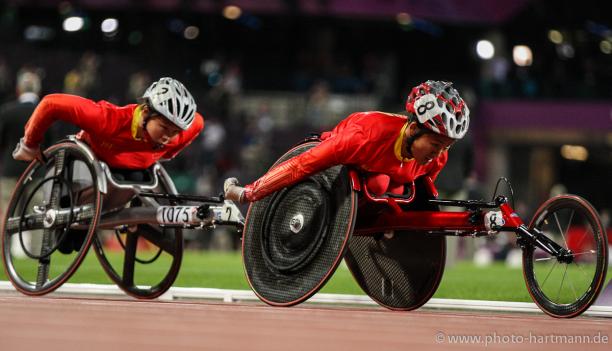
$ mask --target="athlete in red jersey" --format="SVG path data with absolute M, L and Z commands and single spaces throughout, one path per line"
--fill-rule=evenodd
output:
M 13 153 L 13 157 L 17 160 L 29 161 L 36 157 L 39 145 L 45 132 L 53 122 L 60 120 L 73 124 L 82 129 L 77 136 L 88 144 L 99 159 L 105 162 L 112 168 L 135 170 L 146 169 L 160 159 L 171 159 L 194 140 L 204 127 L 204 121 L 201 115 L 197 113 L 195 101 L 183 84 L 173 78 L 162 78 L 150 86 L 143 96 L 143 103 L 120 107 L 105 101 L 96 102 L 78 96 L 63 94 L 55 94 L 47 95 L 36 108 L 26 125 L 24 136 Z
M 283 188 L 296 183 L 311 175 L 335 165 L 341 164 L 356 167 L 365 173 L 368 188 L 378 195 L 388 192 L 398 194 L 404 193 L 404 184 L 412 182 L 421 176 L 428 176 L 434 181 L 448 159 L 447 150 L 452 144 L 466 134 L 469 126 L 469 110 L 463 100 L 449 82 L 428 81 L 412 89 L 405 105 L 410 117 L 379 112 L 366 112 L 354 113 L 344 120 L 331 131 L 321 134 L 322 143 L 305 152 L 276 166 L 259 179 L 243 188 L 239 186 L 236 178 L 227 179 L 224 185 L 225 198 L 243 203 L 256 201 Z

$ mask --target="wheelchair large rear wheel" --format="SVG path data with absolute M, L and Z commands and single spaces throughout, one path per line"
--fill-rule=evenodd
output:
M 357 196 L 351 185 L 346 166 L 336 166 L 320 172 L 297 184 L 279 191 L 251 205 L 247 215 L 243 237 L 243 259 L 246 275 L 251 288 L 262 301 L 274 306 L 289 306 L 301 303 L 316 293 L 332 275 L 342 259 L 354 227 L 357 209 Z M 318 142 L 309 142 L 295 147 L 280 158 L 276 164 L 280 163 L 304 152 L 315 146 Z
M 92 240 L 100 215 L 102 203 L 102 197 L 97 184 L 98 180 L 96 170 L 90 156 L 77 144 L 67 141 L 52 146 L 44 152 L 45 161 L 33 160 L 19 179 L 10 200 L 5 217 L 2 223 L 2 256 L 6 273 L 14 287 L 26 295 L 42 295 L 57 289 L 73 275 L 85 257 Z
M 141 299 L 152 299 L 158 297 L 164 293 L 172 286 L 178 275 L 182 261 L 183 249 L 183 234 L 181 229 L 175 228 L 164 228 L 157 225 L 147 224 L 140 224 L 115 230 L 99 230 L 94 241 L 94 248 L 99 261 L 110 279 L 130 296 Z M 160 186 L 154 191 L 160 193 L 176 193 L 173 183 L 164 171 L 160 171 L 157 175 L 160 181 Z M 137 196 L 126 206 L 150 206 L 149 198 L 145 199 Z M 175 205 L 168 200 L 161 199 L 151 200 L 160 205 Z
M 563 259 L 558 259 L 538 248 L 527 244 L 523 251 L 523 267 L 525 280 L 530 294 L 537 305 L 545 312 L 553 317 L 568 318 L 580 315 L 594 302 L 605 284 L 608 261 L 608 245 L 604 227 L 595 209 L 583 198 L 572 195 L 562 195 L 546 201 L 536 212 L 530 224 L 529 229 L 537 228 L 549 238 L 570 252 L 569 256 Z
M 380 305 L 393 310 L 411 310 L 419 308 L 431 298 L 437 289 L 442 278 L 445 266 L 446 252 L 446 237 L 437 235 L 431 235 L 421 232 L 395 231 L 386 233 L 377 233 L 364 236 L 353 235 L 350 241 L 345 261 L 355 279 L 364 292 Z M 418 178 L 415 182 L 415 189 L 416 193 L 413 201 L 408 205 L 403 205 L 405 211 L 439 211 L 438 206 L 430 204 L 428 200 L 434 198 L 426 189 L 423 178 Z

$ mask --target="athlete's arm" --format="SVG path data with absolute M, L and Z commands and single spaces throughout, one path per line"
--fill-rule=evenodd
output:
M 59 120 L 73 124 L 86 131 L 92 131 L 99 134 L 104 130 L 107 125 L 108 120 L 107 115 L 107 110 L 94 101 L 77 96 L 65 94 L 51 94 L 44 97 L 33 112 L 25 127 L 24 141 L 27 146 L 33 148 L 37 147 L 43 139 L 44 134 L 53 123 Z
M 295 184 L 304 179 L 318 172 L 339 164 L 351 164 L 356 162 L 360 152 L 360 148 L 353 142 L 356 140 L 363 140 L 364 136 L 360 127 L 356 126 L 352 128 L 347 128 L 340 133 L 333 135 L 316 146 L 303 153 L 284 162 L 273 168 L 260 178 L 254 182 L 245 186 L 244 199 L 249 202 L 256 201 L 269 195 L 285 187 Z

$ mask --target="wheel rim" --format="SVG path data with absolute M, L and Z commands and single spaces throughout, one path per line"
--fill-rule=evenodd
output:
M 151 299 L 160 296 L 171 287 L 179 273 L 183 251 L 183 235 L 181 229 L 166 229 L 152 225 L 138 225 L 136 231 L 118 234 L 113 231 L 99 231 L 94 240 L 94 246 L 97 257 L 103 268 L 112 281 L 130 296 L 141 299 Z M 162 174 L 158 174 L 161 181 L 160 192 L 169 193 L 170 186 Z M 163 205 L 171 205 L 175 204 L 159 198 L 158 202 Z M 117 248 L 115 253 L 106 252 L 113 243 Z M 165 272 L 161 279 L 156 275 L 160 272 Z M 138 205 L 138 197 L 133 204 Z
M 31 163 L 18 181 L 8 206 L 7 215 L 2 224 L 2 253 L 6 272 L 13 285 L 23 293 L 31 295 L 41 295 L 55 290 L 71 277 L 87 254 L 99 216 L 101 196 L 97 188 L 97 180 L 93 166 L 82 150 L 72 143 L 60 143 L 49 148 L 45 153 L 48 159 L 45 165 L 36 160 Z M 68 230 L 64 223 L 73 223 L 78 220 L 85 229 L 80 231 Z M 74 214 L 74 208 L 88 208 L 86 213 L 76 218 Z M 61 211 L 70 213 L 61 221 L 57 221 L 55 215 Z M 35 223 L 42 215 L 48 218 L 48 222 L 43 226 Z M 66 248 L 67 252 L 61 252 L 62 243 Z M 25 216 L 31 220 L 20 221 Z
M 524 259 L 525 273 L 529 289 L 534 299 L 546 313 L 559 317 L 573 317 L 583 312 L 592 304 L 600 291 L 606 274 L 607 256 L 607 244 L 602 232 L 602 226 L 594 210 L 585 201 L 572 198 L 563 198 L 551 202 L 538 211 L 530 227 L 539 229 L 568 252 L 564 260 L 553 257 L 539 248 L 529 247 L 525 250 Z

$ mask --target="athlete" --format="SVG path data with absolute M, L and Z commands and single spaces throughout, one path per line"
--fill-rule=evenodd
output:
M 396 194 L 405 194 L 404 185 L 412 182 L 421 177 L 429 177 L 433 182 L 449 158 L 447 151 L 456 140 L 460 139 L 467 133 L 469 126 L 469 109 L 451 82 L 437 81 L 427 81 L 412 89 L 407 99 L 406 108 L 408 116 L 379 112 L 360 112 L 352 114 L 341 122 L 332 130 L 321 135 L 321 143 L 305 152 L 278 165 L 254 182 L 243 187 L 239 186 L 238 180 L 234 178 L 227 179 L 224 184 L 224 198 L 242 203 L 257 201 L 283 188 L 294 184 L 318 172 L 338 164 L 349 165 L 357 168 L 366 174 L 366 184 L 370 192 L 380 195 L 387 193 Z
M 182 83 L 172 78 L 164 77 L 149 86 L 142 97 L 141 103 L 118 106 L 105 101 L 96 102 L 77 96 L 65 94 L 51 94 L 44 97 L 33 112 L 25 126 L 25 133 L 18 143 L 12 155 L 15 160 L 30 161 L 41 155 L 40 144 L 47 129 L 55 122 L 59 120 L 75 125 L 82 129 L 76 137 L 88 144 L 96 156 L 107 164 L 116 180 L 133 182 L 148 181 L 149 174 L 146 170 L 160 159 L 172 159 L 198 136 L 204 126 L 204 119 L 196 110 L 196 104 L 192 96 Z M 85 237 L 86 231 L 70 229 L 73 233 L 57 247 L 63 253 L 69 253 L 80 248 Z
M 204 127 L 204 119 L 196 110 L 196 104 L 192 96 L 182 83 L 172 78 L 164 77 L 155 82 L 145 91 L 140 104 L 131 104 L 120 107 L 105 101 L 96 102 L 77 96 L 65 94 L 51 94 L 44 97 L 32 114 L 25 127 L 25 133 L 13 153 L 13 159 L 31 162 L 40 152 L 39 145 L 46 131 L 52 123 L 59 120 L 76 125 L 83 130 L 77 134 L 77 138 L 87 143 L 99 159 L 108 164 L 112 169 L 125 170 L 144 170 L 160 159 L 171 159 L 196 138 Z

